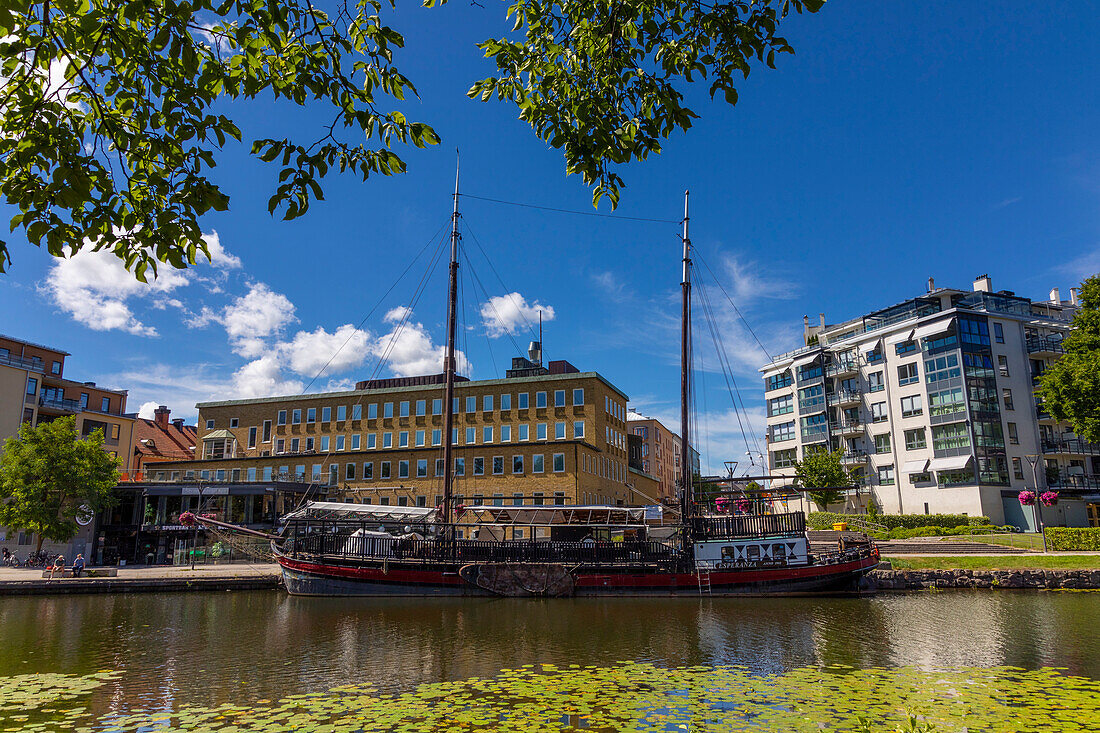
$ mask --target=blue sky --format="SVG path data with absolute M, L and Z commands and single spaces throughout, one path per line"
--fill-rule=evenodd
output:
M 995 286 L 1040 299 L 1055 285 L 1065 290 L 1100 268 L 1100 21 L 1093 3 L 831 2 L 818 14 L 792 18 L 783 31 L 798 53 L 750 76 L 735 107 L 709 101 L 702 86 L 688 95 L 700 119 L 689 133 L 669 139 L 662 154 L 620 171 L 627 182 L 618 215 L 677 220 L 685 188 L 692 190 L 692 240 L 772 354 L 798 346 L 803 314 L 838 321 L 919 293 L 930 275 L 941 285 L 967 287 L 976 274 L 989 272 Z M 230 211 L 203 221 L 218 243 L 216 263 L 165 275 L 152 289 L 129 285 L 107 262 L 90 259 L 59 263 L 12 235 L 12 271 L 0 278 L 1 332 L 70 350 L 67 375 L 131 390 L 130 409 L 166 402 L 177 415 L 194 416 L 196 400 L 303 390 L 340 344 L 351 340 L 309 389 L 336 387 L 373 375 L 425 370 L 443 341 L 445 269 L 438 266 L 384 368 L 376 363 L 424 268 L 421 259 L 386 299 L 381 296 L 449 218 L 455 146 L 462 148 L 462 191 L 479 196 L 591 212 L 590 193 L 578 178 L 565 176 L 561 154 L 539 142 L 508 105 L 467 100 L 469 84 L 492 72 L 473 44 L 504 29 L 504 4 L 455 2 L 429 11 L 404 3 L 392 22 L 407 35 L 397 66 L 415 81 L 423 99 L 402 109 L 437 128 L 444 143 L 428 151 L 402 150 L 410 172 L 394 179 L 329 178 L 325 198 L 302 219 L 285 224 L 265 212 L 277 170 L 249 158 L 246 146 L 227 148 L 216 174 L 232 197 Z M 545 329 L 546 354 L 602 373 L 632 397 L 633 405 L 676 426 L 678 382 L 678 225 L 547 213 L 468 198 L 462 204 L 466 250 L 485 292 L 464 266 L 464 349 L 475 378 L 497 377 L 532 336 L 520 317 L 511 338 L 480 315 L 486 298 L 516 293 L 531 314 L 536 303 L 554 312 Z M 708 372 L 700 384 L 704 459 L 711 468 L 746 452 L 720 373 Z M 762 449 L 761 388 L 756 369 L 765 359 L 712 287 L 712 299 L 748 410 L 748 428 Z M 313 134 L 323 113 L 259 104 L 231 108 L 247 138 Z M 484 263 L 478 245 L 490 254 L 495 271 Z M 699 329 L 699 351 L 711 350 Z M 497 302 L 514 312 L 516 298 Z

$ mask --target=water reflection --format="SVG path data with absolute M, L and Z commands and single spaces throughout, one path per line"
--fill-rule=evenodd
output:
M 124 671 L 112 694 L 117 701 L 165 710 L 189 703 L 209 705 L 279 697 L 355 682 L 371 682 L 385 689 L 404 690 L 424 682 L 491 676 L 503 669 L 534 663 L 610 665 L 621 660 L 647 661 L 662 666 L 737 664 L 761 673 L 777 673 L 804 666 L 839 664 L 855 666 L 1059 666 L 1079 675 L 1100 678 L 1100 638 L 1094 632 L 1100 613 L 1100 594 L 951 593 L 877 597 L 872 599 L 589 599 L 536 601 L 501 599 L 296 599 L 277 592 L 10 598 L 0 600 L 0 675 L 40 672 L 86 673 L 107 668 Z

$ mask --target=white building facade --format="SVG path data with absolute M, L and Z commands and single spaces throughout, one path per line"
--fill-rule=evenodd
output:
M 980 276 L 970 291 L 934 287 L 930 278 L 928 293 L 838 325 L 806 324 L 806 347 L 777 357 L 763 369 L 767 415 L 768 460 L 772 475 L 793 475 L 793 464 L 811 450 L 842 452 L 842 461 L 862 478 L 860 490 L 846 493 L 844 511 L 864 511 L 871 500 L 882 512 L 913 514 L 958 513 L 987 516 L 995 523 L 1033 529 L 1035 522 L 1033 508 L 1019 505 L 1018 492 L 1036 487 L 1059 490 L 1059 505 L 1043 509 L 1043 519 L 1048 525 L 1077 526 L 1097 525 L 1100 506 L 1100 446 L 1079 440 L 1065 424 L 1054 422 L 1034 397 L 1036 377 L 1059 357 L 1077 305 L 1076 291 L 1064 302 L 1055 288 L 1048 301 L 1032 301 L 1007 291 L 993 292 L 989 276 Z M 1038 457 L 1034 471 L 1027 456 Z

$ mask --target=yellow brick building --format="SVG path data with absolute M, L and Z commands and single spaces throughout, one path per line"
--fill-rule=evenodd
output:
M 196 460 L 151 468 L 147 480 L 230 482 L 306 481 L 315 487 L 314 497 L 365 503 L 419 506 L 437 506 L 443 498 L 443 385 L 441 375 L 360 382 L 354 391 L 203 403 L 199 404 L 199 445 Z M 638 505 L 655 503 L 659 494 L 658 480 L 629 466 L 627 451 L 627 396 L 597 372 L 580 372 L 566 362 L 552 362 L 547 369 L 518 358 L 505 379 L 460 381 L 455 384 L 453 450 L 454 490 L 458 504 L 516 505 L 587 504 Z

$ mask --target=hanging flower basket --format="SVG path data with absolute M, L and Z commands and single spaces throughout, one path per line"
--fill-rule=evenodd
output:
M 729 509 L 729 499 L 724 497 L 720 497 L 715 500 L 715 508 L 718 513 L 728 513 Z
M 196 518 L 193 512 L 188 511 L 180 514 L 179 519 L 179 523 L 183 526 L 192 527 L 196 522 Z
M 1018 495 L 1019 502 L 1024 506 L 1033 506 L 1036 502 L 1036 496 L 1035 492 L 1025 490 L 1020 492 Z
M 736 506 L 737 511 L 743 513 L 748 513 L 751 508 L 751 502 L 746 499 L 741 499 L 737 501 Z
M 1046 491 L 1039 496 L 1040 500 L 1044 506 L 1054 506 L 1058 504 L 1059 494 L 1055 491 Z

